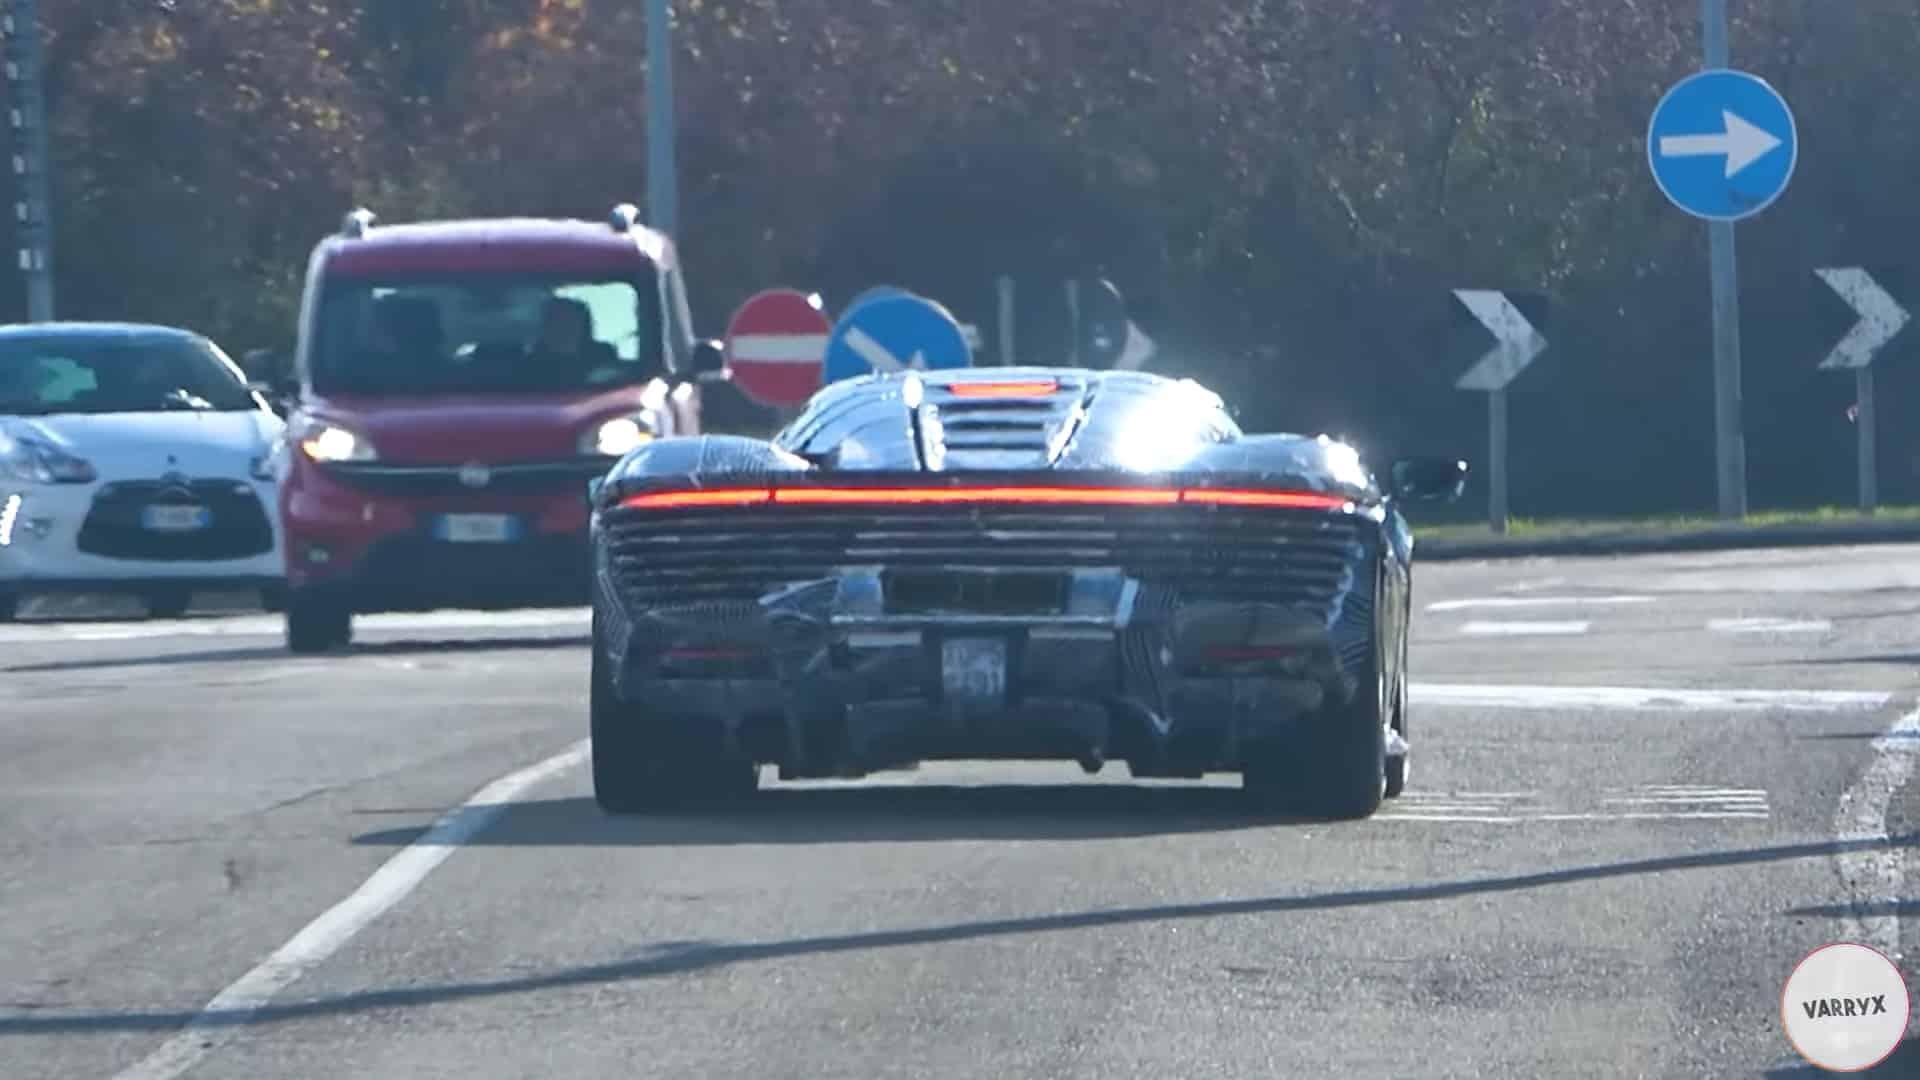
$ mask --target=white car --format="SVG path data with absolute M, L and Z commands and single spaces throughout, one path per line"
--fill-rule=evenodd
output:
M 274 473 L 283 454 L 284 424 L 229 357 L 209 340 L 187 331 L 154 325 L 70 322 L 0 326 L 0 621 L 13 618 L 24 595 L 49 592 L 122 593 L 144 598 L 150 615 L 169 618 L 186 611 L 194 591 L 259 589 L 272 607 L 286 580 Z

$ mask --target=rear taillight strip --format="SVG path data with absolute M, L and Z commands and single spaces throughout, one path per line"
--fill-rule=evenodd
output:
M 642 493 L 623 498 L 620 506 L 633 509 L 675 509 L 775 503 L 797 505 L 1022 504 L 1144 506 L 1189 504 L 1334 510 L 1348 506 L 1352 501 L 1343 496 L 1315 492 L 1201 488 L 1169 489 L 1110 487 L 1025 486 L 984 486 L 969 488 L 916 488 L 812 487 L 692 490 Z

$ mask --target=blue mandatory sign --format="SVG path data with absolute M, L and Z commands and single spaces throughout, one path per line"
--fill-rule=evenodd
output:
M 898 293 L 878 296 L 848 309 L 832 330 L 824 358 L 823 383 L 875 373 L 972 367 L 974 355 L 959 324 L 944 307 L 915 295 Z
M 1716 69 L 1696 73 L 1673 86 L 1656 107 L 1649 122 L 1647 149 L 1652 174 L 1661 191 L 1679 208 L 1694 216 L 1715 221 L 1735 221 L 1757 214 L 1778 199 L 1788 186 L 1798 160 L 1797 131 L 1792 113 L 1784 98 L 1761 78 L 1736 70 Z

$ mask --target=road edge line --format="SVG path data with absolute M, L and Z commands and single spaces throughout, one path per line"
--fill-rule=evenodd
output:
M 1871 743 L 1874 758 L 1857 781 L 1843 793 L 1835 816 L 1834 831 L 1843 849 L 1836 857 L 1850 912 L 1841 920 L 1842 940 L 1874 947 L 1897 963 L 1902 962 L 1898 907 L 1903 884 L 1902 851 L 1891 846 L 1886 819 L 1893 797 L 1911 781 L 1920 752 L 1920 706 L 1902 714 L 1885 732 Z M 1871 913 L 1876 905 L 1885 906 L 1882 914 Z
M 454 851 L 494 823 L 519 794 L 586 761 L 590 743 L 583 739 L 564 751 L 491 782 L 437 820 L 424 834 L 386 861 L 350 895 L 305 926 L 285 944 L 214 997 L 186 1024 L 184 1029 L 138 1063 L 115 1074 L 115 1080 L 172 1080 L 233 1039 L 236 1022 L 266 1006 L 278 993 L 345 946 L 355 936 L 411 893 Z

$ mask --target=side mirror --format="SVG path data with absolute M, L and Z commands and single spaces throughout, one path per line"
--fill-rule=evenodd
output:
M 1391 469 L 1391 491 L 1394 498 L 1408 501 L 1454 501 L 1464 494 L 1469 467 L 1465 461 L 1443 458 L 1410 458 L 1394 462 Z
M 246 383 L 247 389 L 264 399 L 275 413 L 284 419 L 290 412 L 299 395 L 299 382 L 294 379 L 273 379 L 253 378 Z
M 715 375 L 723 371 L 725 367 L 725 350 L 722 341 L 711 339 L 696 341 L 691 354 L 692 375 L 697 379 Z

